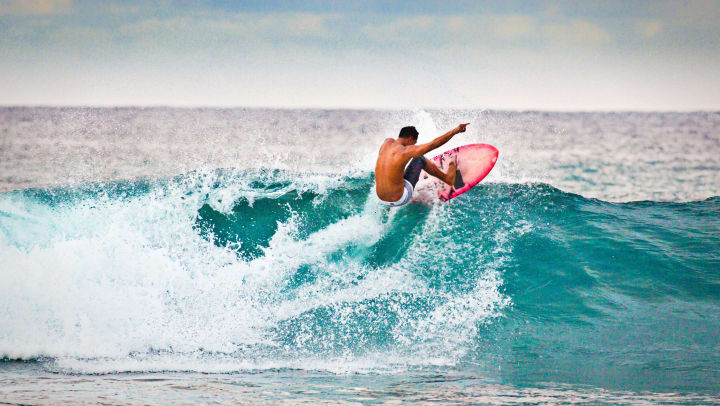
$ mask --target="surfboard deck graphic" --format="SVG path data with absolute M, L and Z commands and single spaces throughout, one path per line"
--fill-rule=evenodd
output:
M 438 179 L 431 177 L 426 172 L 422 172 L 420 178 L 422 180 L 430 178 L 435 181 L 439 200 L 446 201 L 452 199 L 466 192 L 476 185 L 489 174 L 497 161 L 499 153 L 498 149 L 491 145 L 479 143 L 481 144 L 470 144 L 458 147 L 444 152 L 431 159 L 441 170 L 445 171 L 449 163 L 453 161 L 457 162 L 457 171 L 455 184 L 451 187 Z

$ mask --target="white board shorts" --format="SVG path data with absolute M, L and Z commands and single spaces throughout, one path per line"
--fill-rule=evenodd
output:
M 404 187 L 403 194 L 400 199 L 395 202 L 391 202 L 381 201 L 390 207 L 399 207 L 404 205 L 408 203 L 412 197 L 414 190 L 413 186 L 408 180 L 404 179 Z

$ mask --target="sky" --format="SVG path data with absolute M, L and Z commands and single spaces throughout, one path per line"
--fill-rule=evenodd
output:
M 179 106 L 402 109 L 427 108 L 479 108 L 513 110 L 612 111 L 667 111 L 720 110 L 720 0 L 548 1 L 343 1 L 172 1 L 0 0 L 0 105 Z

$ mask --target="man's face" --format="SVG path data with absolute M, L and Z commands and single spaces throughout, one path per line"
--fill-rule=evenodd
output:
M 414 138 L 410 138 L 410 142 L 409 145 L 415 145 L 417 143 L 417 139 L 419 138 L 416 137 Z

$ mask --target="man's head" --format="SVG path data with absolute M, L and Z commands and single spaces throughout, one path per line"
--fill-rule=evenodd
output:
M 398 138 L 403 144 L 408 145 L 414 145 L 417 141 L 419 133 L 414 126 L 406 126 L 401 129 Z

